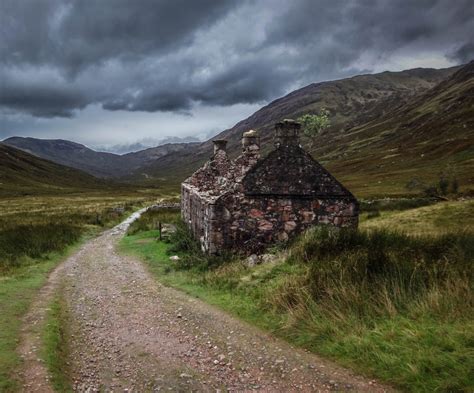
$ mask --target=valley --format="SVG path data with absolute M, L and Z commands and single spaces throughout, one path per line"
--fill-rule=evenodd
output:
M 159 392 L 364 393 L 474 393 L 474 0 L 353 0 L 241 1 L 219 0 L 0 0 L 0 393 L 155 393 Z
M 414 193 L 405 187 L 409 182 L 420 178 L 429 183 L 436 183 L 443 172 L 459 180 L 460 188 L 469 193 L 474 179 L 474 133 L 473 115 L 474 62 L 463 66 L 439 70 L 422 69 L 358 76 L 347 79 L 313 84 L 293 92 L 269 104 L 233 127 L 217 135 L 214 139 L 228 139 L 231 157 L 239 153 L 242 133 L 252 128 L 260 132 L 263 152 L 268 152 L 273 144 L 273 124 L 284 118 L 297 118 L 306 113 L 317 113 L 322 107 L 330 111 L 331 126 L 312 141 L 303 140 L 303 145 L 311 150 L 312 155 L 332 172 L 359 197 L 402 196 Z M 179 190 L 179 183 L 211 156 L 212 142 L 169 144 L 125 155 L 96 152 L 82 145 L 67 141 L 37 140 L 30 138 L 9 138 L 1 143 L 18 148 L 43 158 L 76 168 L 103 178 L 112 178 L 121 182 L 154 187 L 162 185 Z
M 0 144 L 0 391 L 79 391 L 109 389 L 133 389 L 140 391 L 167 388 L 206 390 L 223 388 L 280 391 L 469 391 L 474 384 L 470 375 L 472 283 L 474 136 L 473 110 L 474 63 L 442 70 L 422 69 L 367 75 L 309 85 L 275 101 L 215 137 L 228 139 L 228 153 L 232 158 L 240 153 L 242 132 L 257 128 L 264 156 L 272 148 L 275 122 L 328 108 L 332 125 L 311 141 L 305 136 L 301 143 L 358 197 L 361 207 L 359 231 L 331 237 L 325 231 L 308 231 L 286 245 L 278 244 L 268 250 L 268 263 L 249 264 L 245 255 L 205 256 L 182 224 L 177 210 L 149 210 L 131 225 L 115 226 L 134 212 L 160 202 L 178 203 L 180 183 L 211 156 L 212 142 L 170 144 L 122 155 L 95 151 L 72 141 L 11 137 Z M 176 234 L 161 240 L 158 227 L 177 228 Z

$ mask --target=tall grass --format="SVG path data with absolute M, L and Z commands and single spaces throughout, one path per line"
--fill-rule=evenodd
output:
M 222 265 L 229 264 L 233 261 L 237 260 L 238 256 L 226 250 L 222 250 L 220 254 L 216 255 L 209 255 L 202 250 L 199 242 L 194 237 L 187 225 L 182 220 L 178 220 L 176 227 L 176 232 L 173 233 L 170 238 L 170 246 L 168 249 L 168 254 L 179 254 L 180 258 L 176 263 L 176 268 L 182 270 L 192 270 L 200 272 L 204 272 L 215 269 Z
M 330 310 L 332 315 L 336 309 L 338 314 L 371 321 L 379 317 L 392 317 L 397 314 L 415 315 L 423 311 L 441 318 L 462 318 L 466 316 L 466 308 L 474 309 L 474 300 L 470 288 L 473 282 L 474 235 L 468 233 L 448 234 L 437 237 L 414 237 L 399 233 L 381 230 L 368 232 L 346 230 L 332 231 L 321 227 L 307 232 L 293 245 L 288 262 L 302 264 L 306 267 L 307 271 L 300 286 L 302 299 L 307 299 L 307 295 L 322 308 Z M 295 298 L 295 291 L 285 294 L 285 290 L 280 290 L 279 298 L 287 296 Z
M 369 232 L 317 229 L 306 232 L 291 248 L 287 264 L 297 267 L 294 274 L 285 275 L 265 296 L 265 304 L 275 313 L 287 315 L 282 332 L 301 345 L 340 360 L 351 366 L 368 371 L 409 391 L 470 391 L 474 386 L 472 371 L 474 367 L 474 337 L 472 329 L 474 310 L 473 283 L 474 237 L 472 233 L 447 234 L 435 237 L 413 237 L 400 233 L 378 230 Z
M 25 257 L 32 258 L 39 258 L 51 252 L 55 251 L 62 252 L 68 246 L 78 241 L 83 232 L 83 228 L 79 226 L 62 223 L 46 223 L 48 224 L 25 225 L 21 225 L 8 229 L 0 230 L 0 272 L 5 272 L 17 267 L 25 261 Z
M 47 198 L 37 198 L 30 206 L 26 203 L 16 211 L 15 204 L 10 208 L 6 205 L 0 205 L 0 275 L 10 274 L 23 265 L 40 262 L 41 258 L 46 258 L 51 252 L 62 252 L 69 246 L 77 242 L 82 235 L 112 226 L 120 221 L 134 209 L 135 204 L 131 201 L 123 202 L 110 201 L 104 200 L 90 205 L 87 198 L 75 199 L 75 203 L 69 204 L 67 199 L 61 203 L 55 205 Z

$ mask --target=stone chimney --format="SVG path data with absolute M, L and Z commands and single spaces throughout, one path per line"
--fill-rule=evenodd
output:
M 284 146 L 295 145 L 299 145 L 299 135 L 301 127 L 300 123 L 294 120 L 290 119 L 284 119 L 284 120 L 275 124 L 275 134 L 276 138 L 275 143 L 277 147 Z
M 260 151 L 260 140 L 258 132 L 254 130 L 250 130 L 248 131 L 243 133 L 242 142 L 242 150 L 244 154 L 259 155 Z
M 227 140 L 221 139 L 217 139 L 219 140 L 213 140 L 214 148 L 214 155 L 220 151 L 226 153 Z

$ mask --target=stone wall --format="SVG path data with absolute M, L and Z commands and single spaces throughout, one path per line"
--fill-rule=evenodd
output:
M 215 220 L 212 230 L 220 234 L 223 239 L 219 246 L 223 248 L 237 249 L 246 253 L 257 253 L 262 251 L 268 244 L 287 241 L 312 225 L 329 225 L 339 227 L 356 227 L 358 223 L 358 202 L 351 198 L 329 199 L 282 198 L 274 197 L 269 198 L 255 197 L 250 197 L 240 194 L 230 194 L 219 200 L 216 209 L 221 215 L 220 220 Z

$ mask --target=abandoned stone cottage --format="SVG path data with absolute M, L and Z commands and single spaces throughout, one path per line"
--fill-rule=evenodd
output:
M 258 132 L 252 130 L 243 134 L 242 143 L 242 154 L 233 161 L 227 156 L 225 140 L 214 140 L 214 154 L 209 161 L 182 183 L 182 217 L 201 244 L 203 250 L 213 255 L 225 249 L 234 249 L 249 253 L 262 251 L 266 245 L 277 242 L 283 242 L 313 225 L 325 224 L 340 227 L 356 227 L 358 223 L 358 202 L 352 194 L 302 148 L 299 143 L 300 124 L 292 120 L 285 120 L 275 125 L 275 148 L 265 158 L 261 158 Z

